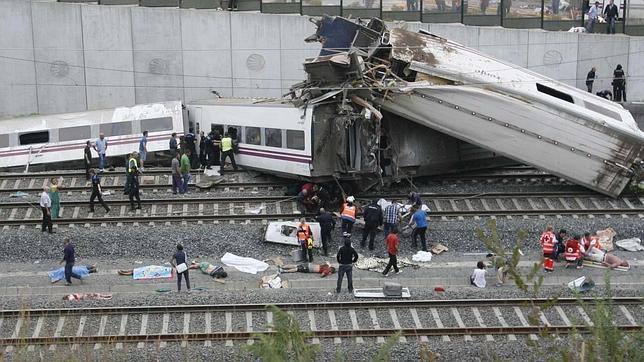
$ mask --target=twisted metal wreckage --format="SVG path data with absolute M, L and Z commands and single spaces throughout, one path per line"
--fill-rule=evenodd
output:
M 403 137 L 390 137 L 404 121 L 440 132 L 443 138 L 455 138 L 486 150 L 487 156 L 481 156 L 484 151 L 473 146 L 471 167 L 479 167 L 503 159 L 531 165 L 591 189 L 614 197 L 620 194 L 642 162 L 641 154 L 644 147 L 644 134 L 638 127 L 631 114 L 620 105 L 515 65 L 503 62 L 474 50 L 424 31 L 412 32 L 400 28 L 388 29 L 382 20 L 374 18 L 366 24 L 339 17 L 324 17 L 313 21 L 319 26 L 316 33 L 305 40 L 323 43 L 320 55 L 303 63 L 308 79 L 292 86 L 288 95 L 296 106 L 307 108 L 315 106 L 315 124 L 317 133 L 314 157 L 335 157 L 335 171 L 339 173 L 357 172 L 363 179 L 371 174 L 373 182 L 381 181 L 380 176 L 389 163 L 394 177 L 404 176 L 405 160 L 411 154 L 418 159 L 420 152 L 431 153 L 431 149 L 422 150 L 406 148 L 407 139 L 415 147 L 427 147 L 426 143 L 439 141 L 435 136 L 424 141 L 412 140 L 415 132 L 406 131 Z M 424 164 L 439 167 L 440 163 L 429 155 Z M 324 150 L 337 150 L 325 156 Z M 450 149 L 439 149 L 444 153 L 450 153 Z

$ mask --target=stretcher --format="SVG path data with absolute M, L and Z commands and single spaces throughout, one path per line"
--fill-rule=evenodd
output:
M 610 268 L 602 264 L 601 262 L 599 262 L 592 261 L 585 259 L 584 258 L 583 265 L 586 267 L 601 268 L 605 269 Z M 631 267 L 626 267 L 620 266 L 613 269 L 616 269 L 614 270 L 629 271 Z

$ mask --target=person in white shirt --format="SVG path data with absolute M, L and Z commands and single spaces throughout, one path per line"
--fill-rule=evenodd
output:
M 599 4 L 600 4 L 597 0 L 594 5 L 590 7 L 587 14 L 588 20 L 586 24 L 586 28 L 587 32 L 592 33 L 594 29 L 594 25 L 597 21 L 599 12 Z
M 53 232 L 53 225 L 51 219 L 51 208 L 52 204 L 51 199 L 49 195 L 49 186 L 44 186 L 41 194 L 40 201 L 40 206 L 43 214 L 42 227 L 42 232 L 48 231 L 51 235 Z
M 475 269 L 470 277 L 470 280 L 471 284 L 476 286 L 480 288 L 485 288 L 486 284 L 486 278 L 485 280 L 486 273 L 485 264 L 482 260 L 477 263 L 477 268 Z

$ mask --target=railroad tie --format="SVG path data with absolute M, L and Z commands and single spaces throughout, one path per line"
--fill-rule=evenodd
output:
M 212 317 L 212 313 L 210 312 L 206 312 L 204 316 L 205 328 L 205 333 L 210 334 L 208 333 L 212 333 L 212 327 L 211 323 Z M 212 345 L 212 341 L 208 340 L 207 339 L 204 343 L 205 348 L 206 347 L 211 347 Z
M 20 332 L 24 321 L 25 320 L 21 317 L 20 316 L 16 322 L 16 325 L 11 337 L 13 339 L 17 339 L 20 334 Z M 7 354 L 8 353 L 12 352 L 14 348 L 13 346 L 7 346 L 5 350 Z
M 523 313 L 519 307 L 516 306 L 512 309 L 514 309 L 515 313 L 519 319 L 520 323 L 525 327 L 529 327 L 530 326 L 525 317 Z M 536 334 L 529 334 L 529 338 L 534 341 L 538 340 L 538 338 Z
M 402 329 L 396 312 L 395 309 L 390 308 L 389 311 L 389 313 L 395 328 L 398 330 L 400 330 Z M 406 343 L 407 341 L 406 337 L 405 336 L 401 336 L 399 340 L 400 343 Z
M 331 330 L 335 331 L 339 330 L 335 313 L 333 310 L 328 310 L 328 314 L 331 326 Z M 342 339 L 338 337 L 334 337 L 334 344 L 340 344 Z
M 443 329 L 444 327 L 437 310 L 435 309 L 437 308 L 431 308 L 430 310 L 433 318 L 436 324 L 439 329 Z M 445 335 L 442 336 L 442 341 L 445 342 L 449 342 L 451 341 L 449 336 Z
M 184 313 L 183 326 L 183 333 L 184 335 L 188 335 L 189 334 L 190 320 L 190 313 Z M 181 343 L 182 348 L 186 348 L 188 345 L 188 344 L 187 340 L 183 340 Z
M 65 321 L 65 317 L 64 316 L 60 316 L 58 320 L 57 326 L 54 333 L 54 337 L 56 338 L 60 337 Z M 49 348 L 50 351 L 54 351 L 56 349 L 56 345 L 51 345 Z
M 169 324 L 169 313 L 165 313 L 163 314 L 162 327 L 161 334 L 164 335 L 168 334 Z M 164 348 L 168 345 L 166 341 L 160 341 L 159 344 L 159 348 Z
M 472 311 L 480 327 L 487 328 L 487 327 L 483 320 L 479 310 L 477 307 L 472 307 Z M 486 334 L 485 337 L 488 342 L 494 341 L 494 337 L 490 334 Z
M 360 328 L 357 319 L 357 317 L 355 309 L 349 309 L 350 318 L 352 323 L 352 326 L 353 330 L 359 330 Z M 364 339 L 361 337 L 356 337 L 356 343 L 360 344 L 364 343 Z
M 128 315 L 126 314 L 122 314 L 121 317 L 120 325 L 118 335 L 121 336 L 125 336 L 126 334 L 126 328 L 128 319 Z M 123 349 L 123 343 L 117 343 L 115 348 L 118 350 Z
M 500 310 L 498 307 L 493 307 L 494 314 L 495 314 L 500 323 L 503 327 L 509 327 L 508 323 L 504 319 Z M 508 334 L 508 340 L 512 341 L 516 341 L 517 339 L 515 335 L 513 334 Z
M 107 315 L 103 315 L 101 318 L 99 328 L 97 335 L 98 336 L 104 336 L 108 317 Z M 97 350 L 101 348 L 101 343 L 96 343 L 94 346 L 94 350 Z
M 87 316 L 81 316 L 79 323 L 79 325 L 76 333 L 76 337 L 80 337 L 83 335 L 83 331 L 86 323 Z M 73 350 L 77 350 L 79 346 L 78 344 L 73 344 L 71 348 Z
M 423 327 L 421 323 L 416 309 L 411 307 L 410 312 L 416 329 L 423 329 Z M 428 343 L 429 341 L 428 337 L 426 336 L 420 336 L 420 339 L 421 343 Z
M 37 321 L 36 326 L 32 335 L 32 338 L 38 338 L 42 329 L 44 322 L 44 317 L 40 316 Z M 35 346 L 33 345 L 29 345 L 27 349 L 29 352 L 33 352 L 35 350 Z
M 226 327 L 225 332 L 228 333 L 232 333 L 232 313 L 230 312 L 225 312 L 225 319 Z M 231 347 L 233 346 L 233 341 L 229 339 L 227 339 L 225 343 L 226 346 Z
M 314 311 L 310 310 L 309 309 L 308 314 L 310 328 L 312 332 L 316 332 L 318 330 L 316 324 L 315 315 Z M 313 337 L 311 341 L 314 344 L 320 344 L 320 342 L 319 338 L 315 337 Z
M 148 314 L 143 314 L 141 320 L 141 325 L 139 335 L 146 335 L 147 333 L 148 318 Z M 144 348 L 145 346 L 145 342 L 140 342 L 137 344 L 137 348 L 140 349 Z
M 457 322 L 460 328 L 466 328 L 466 327 L 460 315 L 460 314 L 456 308 L 452 307 L 451 310 L 452 314 Z M 472 335 L 467 334 L 463 337 L 466 342 L 470 342 L 473 340 L 471 336 Z

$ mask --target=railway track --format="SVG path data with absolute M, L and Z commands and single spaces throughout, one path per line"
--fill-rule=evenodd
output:
M 294 220 L 300 217 L 294 198 L 283 196 L 233 196 L 229 197 L 191 198 L 178 197 L 172 198 L 155 198 L 142 201 L 142 209 L 131 212 L 127 199 L 107 200 L 112 211 L 105 215 L 100 205 L 95 205 L 97 213 L 88 213 L 88 201 L 61 201 L 60 217 L 56 221 L 56 225 L 124 223 L 218 222 L 223 221 L 248 223 L 252 221 L 265 222 L 269 220 Z M 425 200 L 431 210 L 429 216 L 432 221 L 450 220 L 450 218 L 513 217 L 536 217 L 574 215 L 592 217 L 610 217 L 614 216 L 644 218 L 644 198 L 635 196 L 613 199 L 590 193 L 550 192 L 528 194 L 518 193 L 456 194 L 424 194 Z M 0 204 L 0 226 L 14 226 L 39 225 L 41 221 L 40 211 L 34 201 L 7 202 Z M 385 196 L 390 200 L 392 195 L 378 195 Z M 394 199 L 404 195 L 394 195 Z
M 42 187 L 47 184 L 53 178 L 64 177 L 62 192 L 88 191 L 90 184 L 85 178 L 84 171 L 60 171 L 62 172 L 20 173 L 0 173 L 0 193 L 11 193 L 19 191 L 32 193 L 42 191 Z M 533 184 L 537 183 L 555 185 L 573 185 L 562 179 L 555 176 L 531 169 L 525 170 L 502 170 L 495 172 L 478 172 L 443 175 L 421 178 L 426 181 L 448 183 L 476 183 Z M 148 169 L 142 174 L 141 189 L 155 189 L 165 191 L 172 185 L 167 168 L 161 169 Z M 234 172 L 230 171 L 226 174 L 232 174 L 232 180 L 227 180 L 215 187 L 242 188 L 253 187 L 282 189 L 285 185 L 293 181 L 289 180 L 270 179 L 272 181 L 240 182 L 235 180 L 242 171 Z M 102 185 L 105 190 L 117 190 L 123 188 L 126 179 L 124 171 L 106 171 L 102 178 Z M 193 183 L 199 183 L 203 177 L 203 173 L 193 172 Z
M 496 337 L 515 341 L 520 334 L 537 341 L 542 332 L 564 334 L 574 331 L 581 333 L 588 332 L 593 323 L 591 317 L 595 299 L 579 300 L 572 298 L 558 300 L 553 307 L 534 310 L 526 299 L 468 300 L 440 300 L 301 303 L 279 304 L 275 305 L 290 314 L 298 321 L 302 330 L 310 333 L 309 342 L 320 343 L 320 339 L 333 338 L 334 343 L 368 343 L 374 338 L 380 343 L 398 331 L 402 332 L 402 341 L 414 337 L 425 343 L 433 337 L 440 337 L 444 342 L 456 337 L 471 341 L 479 337 L 492 342 Z M 80 345 L 107 344 L 121 350 L 124 343 L 136 343 L 138 348 L 144 348 L 147 342 L 157 344 L 162 348 L 168 343 L 180 341 L 183 346 L 190 342 L 203 342 L 207 347 L 218 341 L 232 347 L 236 341 L 251 343 L 260 334 L 271 334 L 274 316 L 267 304 L 234 304 L 230 305 L 200 305 L 50 309 L 7 310 L 0 312 L 0 318 L 9 328 L 4 328 L 5 334 L 0 336 L 0 345 L 10 351 L 19 346 L 33 350 L 35 346 L 58 345 L 72 345 L 73 350 Z M 625 331 L 640 331 L 642 327 L 642 298 L 613 298 L 613 319 L 618 328 Z M 540 322 L 531 326 L 529 316 L 531 312 Z M 545 306 L 549 300 L 536 300 L 534 305 Z

